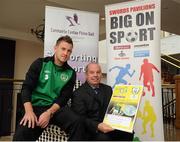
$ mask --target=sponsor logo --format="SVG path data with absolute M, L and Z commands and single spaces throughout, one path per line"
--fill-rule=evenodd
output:
M 113 49 L 116 50 L 123 50 L 130 49 L 132 47 L 129 45 L 123 45 L 119 46 L 114 46 Z
M 67 21 L 68 19 L 69 25 L 70 26 L 80 25 L 78 20 L 79 20 L 78 16 L 75 12 L 75 14 L 72 15 L 74 16 L 66 16 Z
M 150 54 L 149 50 L 142 50 L 140 51 L 134 51 L 134 57 L 145 57 L 150 56 Z
M 128 60 L 130 58 L 128 57 L 123 57 L 121 58 L 115 57 L 114 60 Z
M 138 93 L 140 92 L 140 88 L 138 87 L 133 87 L 132 90 L 131 94 L 132 92 L 131 96 L 130 94 L 131 99 L 137 99 L 138 97 Z
M 119 57 L 123 57 L 127 55 L 123 52 L 123 51 L 122 49 L 118 55 Z
M 114 60 L 125 60 L 129 59 L 129 57 L 128 53 L 123 50 L 122 50 L 118 52 L 117 53 L 115 58 L 114 56 Z
M 140 89 L 139 87 L 133 87 L 132 90 L 132 94 L 139 94 L 137 93 L 141 90 Z
M 141 48 L 148 47 L 150 45 L 148 44 L 140 44 L 138 45 L 134 45 L 134 48 Z

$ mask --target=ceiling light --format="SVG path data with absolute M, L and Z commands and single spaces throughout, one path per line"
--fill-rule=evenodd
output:
M 104 21 L 105 19 L 105 17 L 101 17 L 101 20 Z

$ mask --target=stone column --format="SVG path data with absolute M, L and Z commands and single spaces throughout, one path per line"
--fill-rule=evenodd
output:
M 177 75 L 173 78 L 175 78 L 175 85 L 176 99 L 176 119 L 175 124 L 176 128 L 180 128 L 180 75 Z

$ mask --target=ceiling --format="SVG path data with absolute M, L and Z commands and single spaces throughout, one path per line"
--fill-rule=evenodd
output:
M 36 27 L 44 22 L 45 11 L 45 7 L 46 5 L 51 6 L 67 8 L 82 10 L 84 11 L 97 12 L 100 14 L 100 18 L 105 17 L 104 14 L 104 6 L 109 4 L 118 3 L 126 1 L 131 1 L 129 0 L 0 0 L 0 36 L 15 36 L 15 33 L 19 34 L 19 37 L 25 35 L 31 35 L 32 37 L 31 30 L 32 28 L 36 28 Z M 161 30 L 167 31 L 173 33 L 180 35 L 180 0 L 160 0 L 162 1 L 161 12 Z M 104 39 L 105 37 L 105 24 L 103 20 L 100 20 L 100 40 Z

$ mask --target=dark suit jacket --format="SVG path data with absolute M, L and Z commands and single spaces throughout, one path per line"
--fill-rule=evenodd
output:
M 104 84 L 100 84 L 99 87 L 100 94 L 99 92 L 100 97 L 100 101 L 96 98 L 97 94 L 96 95 L 92 87 L 86 82 L 84 84 L 77 89 L 74 93 L 72 101 L 72 109 L 77 113 L 85 117 L 86 127 L 87 125 L 88 131 L 90 131 L 92 133 L 96 133 L 97 127 L 98 124 L 103 121 L 104 116 L 108 105 L 112 94 L 112 90 L 110 86 Z

